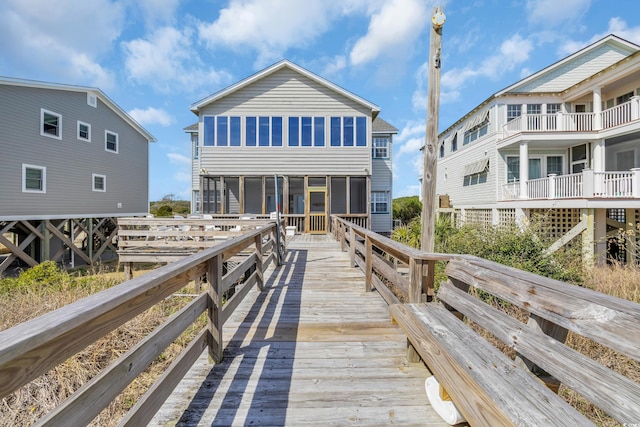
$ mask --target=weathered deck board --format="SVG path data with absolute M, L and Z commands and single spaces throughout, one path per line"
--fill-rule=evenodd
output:
M 429 374 L 422 364 L 408 364 L 405 357 L 406 337 L 399 328 L 391 324 L 387 306 L 378 294 L 365 292 L 363 274 L 349 266 L 348 254 L 340 252 L 339 244 L 323 236 L 305 236 L 290 243 L 285 264 L 272 272 L 262 293 L 254 289 L 225 325 L 225 361 L 212 367 L 205 352 L 153 420 L 152 425 L 208 426 L 215 425 L 411 425 L 445 425 L 428 404 L 424 389 L 424 380 Z

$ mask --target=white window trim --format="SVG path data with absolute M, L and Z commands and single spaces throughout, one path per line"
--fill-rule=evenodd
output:
M 389 150 L 391 141 L 390 140 L 391 138 L 387 136 L 378 136 L 372 138 L 372 158 L 377 159 L 389 159 L 390 155 Z M 386 155 L 384 156 L 375 156 L 376 151 L 378 148 L 382 148 L 386 151 Z M 384 140 L 386 143 L 384 147 L 380 147 L 376 146 L 376 140 L 380 141 Z
M 385 191 L 371 191 L 371 214 L 388 214 L 390 211 L 390 201 L 389 192 Z M 378 211 L 374 209 L 377 203 L 382 203 L 382 201 L 378 200 L 378 196 L 382 196 L 383 194 L 387 207 L 386 211 Z
M 78 120 L 77 123 L 77 139 L 82 141 L 91 142 L 91 125 L 87 123 Z M 87 126 L 88 130 L 88 137 L 84 138 L 80 136 L 80 126 L 82 125 Z
M 62 139 L 62 115 L 43 108 L 41 108 L 40 132 L 40 135 L 43 136 L 60 140 Z M 44 131 L 44 117 L 45 113 L 58 117 L 58 135 L 53 135 Z
M 31 193 L 46 193 L 46 167 L 36 165 L 26 164 L 22 164 L 22 192 Z M 27 169 L 38 169 L 42 171 L 42 190 L 28 189 L 26 186 L 26 173 Z
M 117 154 L 119 151 L 119 136 L 117 133 L 107 130 L 105 130 L 105 151 Z M 115 135 L 116 139 L 116 150 L 111 150 L 107 148 L 107 135 L 110 134 Z
M 92 191 L 97 192 L 106 192 L 106 177 L 105 175 L 97 174 L 92 174 Z M 97 177 L 101 177 L 103 180 L 103 187 L 102 189 L 96 188 L 95 181 L 95 180 Z

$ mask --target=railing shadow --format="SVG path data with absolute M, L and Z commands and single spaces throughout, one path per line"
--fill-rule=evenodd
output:
M 177 423 L 176 426 L 191 426 L 201 424 L 210 406 L 219 407 L 212 422 L 211 426 L 235 424 L 236 417 L 242 417 L 245 425 L 253 424 L 284 425 L 286 420 L 287 407 L 296 347 L 296 339 L 300 314 L 301 285 L 305 274 L 307 258 L 307 250 L 289 250 L 281 267 L 273 273 L 265 285 L 265 290 L 261 292 L 225 349 L 223 362 L 213 367 Z M 242 403 L 250 399 L 251 405 L 240 413 Z M 236 370 L 232 380 L 224 379 L 232 370 Z

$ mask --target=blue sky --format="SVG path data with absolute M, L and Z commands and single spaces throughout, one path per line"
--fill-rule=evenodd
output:
M 475 1 L 381 0 L 66 0 L 4 0 L 0 17 L 0 75 L 75 85 L 97 86 L 159 139 L 150 148 L 150 200 L 157 200 L 169 193 L 185 199 L 190 198 L 190 142 L 183 128 L 197 121 L 188 105 L 285 58 L 380 106 L 381 116 L 400 130 L 394 142 L 394 197 L 419 194 L 417 178 L 422 160 L 418 149 L 424 140 L 430 17 L 433 5 L 441 5 L 447 17 L 443 32 L 440 117 L 438 126 L 443 130 L 498 90 L 611 33 L 640 45 L 640 18 L 637 0 L 480 0 Z

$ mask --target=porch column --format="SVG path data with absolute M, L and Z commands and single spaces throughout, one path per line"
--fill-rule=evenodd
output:
M 582 233 L 582 252 L 583 264 L 587 266 L 593 266 L 595 259 L 595 255 L 594 251 L 595 247 L 595 220 L 594 209 L 586 208 L 588 209 L 580 209 L 582 221 L 586 222 L 586 229 Z
M 602 107 L 601 92 L 601 88 L 597 87 L 599 88 L 594 88 L 593 93 L 593 130 L 598 130 L 602 129 Z
M 523 199 L 529 198 L 528 197 L 527 185 L 529 172 L 528 163 L 528 142 L 524 141 L 520 143 L 519 150 L 519 167 L 520 189 L 520 198 Z
M 606 265 L 607 237 L 606 239 L 607 227 L 606 222 L 607 220 L 606 209 L 594 209 L 594 230 L 595 252 L 597 265 Z
M 596 172 L 605 172 L 605 143 L 603 139 L 598 140 L 593 142 L 592 145 L 592 162 L 593 160 L 592 169 Z
M 626 249 L 627 253 L 627 257 L 626 262 L 630 265 L 634 265 L 636 260 L 638 256 L 637 250 L 637 246 L 635 243 L 637 238 L 638 230 L 636 226 L 635 215 L 635 209 L 626 209 L 625 215 L 626 221 L 626 228 L 625 232 L 627 240 Z
M 245 211 L 245 177 L 240 175 L 239 180 L 239 213 L 244 215 Z

